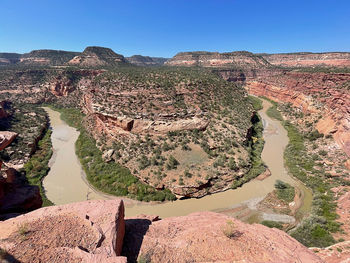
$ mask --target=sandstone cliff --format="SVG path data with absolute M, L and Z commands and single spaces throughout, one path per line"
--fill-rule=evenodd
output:
M 260 56 L 254 54 L 246 51 L 241 51 L 225 53 L 198 51 L 199 52 L 183 52 L 179 53 L 169 60 L 165 62 L 165 65 L 172 66 L 192 66 L 215 67 L 219 67 L 247 68 L 251 69 L 258 68 L 263 68 L 271 66 L 265 59 Z
M 304 112 L 322 112 L 322 117 L 319 121 L 316 127 L 322 133 L 326 135 L 331 134 L 335 140 L 350 157 L 350 121 L 349 117 L 350 109 L 350 91 L 346 88 L 349 84 L 350 78 L 350 73 L 318 73 L 296 72 L 286 72 L 286 73 L 268 78 L 261 78 L 254 81 L 248 81 L 245 86 L 249 93 L 259 96 L 265 96 L 275 101 L 290 103 Z
M 271 64 L 284 67 L 350 67 L 350 53 L 346 52 L 334 52 L 322 53 L 300 52 L 302 53 L 268 54 L 261 54 L 261 56 L 267 60 Z

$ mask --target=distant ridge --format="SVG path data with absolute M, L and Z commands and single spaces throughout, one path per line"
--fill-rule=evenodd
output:
M 138 55 L 134 55 L 126 58 L 131 64 L 139 66 L 159 66 L 164 65 L 164 63 L 169 59 L 167 58 L 157 57 L 153 57 Z
M 191 66 L 214 67 L 224 67 L 247 68 L 262 68 L 269 67 L 270 63 L 260 56 L 247 51 L 240 51 L 221 53 L 217 52 L 198 51 L 194 52 L 181 52 L 176 55 L 171 59 L 164 64 L 171 66 Z
M 350 67 L 350 52 L 306 52 L 284 53 L 268 54 L 270 53 L 252 53 L 247 51 L 219 52 L 198 51 L 188 52 L 180 52 L 172 58 L 154 57 L 139 55 L 134 55 L 130 57 L 125 57 L 109 48 L 96 46 L 89 46 L 82 52 L 78 52 L 46 49 L 36 50 L 24 54 L 0 52 L 0 66 L 69 66 L 92 67 L 114 67 L 131 65 L 142 66 L 193 66 L 219 68 L 254 69 L 260 69 L 273 67 L 277 66 L 287 68 L 312 67 L 340 67 L 338 68 Z
M 117 66 L 125 64 L 128 64 L 128 62 L 123 55 L 118 54 L 113 51 L 112 49 L 108 48 L 95 46 L 91 46 L 91 47 L 84 48 L 86 49 L 82 53 L 76 56 L 69 61 L 68 64 L 73 65 L 87 66 L 91 67 L 98 66 Z

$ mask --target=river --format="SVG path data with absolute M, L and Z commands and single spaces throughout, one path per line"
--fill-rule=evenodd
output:
M 270 102 L 263 100 L 263 109 L 258 112 L 263 121 L 264 127 L 264 135 L 265 145 L 262 154 L 262 159 L 269 168 L 271 172 L 271 176 L 263 180 L 253 180 L 245 184 L 240 188 L 210 195 L 197 199 L 178 200 L 159 204 L 138 202 L 126 202 L 126 216 L 134 216 L 138 214 L 149 214 L 158 215 L 162 218 L 173 216 L 179 216 L 198 211 L 215 211 L 233 208 L 239 204 L 246 201 L 251 200 L 261 199 L 274 189 L 274 184 L 277 179 L 287 182 L 295 186 L 300 190 L 303 201 L 300 211 L 305 214 L 310 210 L 312 198 L 311 192 L 302 184 L 289 176 L 284 166 L 283 152 L 288 142 L 287 132 L 279 121 L 272 119 L 266 115 L 266 110 L 271 106 Z M 79 134 L 79 132 L 65 124 L 59 117 L 59 113 L 48 108 L 45 108 L 49 115 L 51 126 L 53 131 L 52 138 L 54 154 L 50 162 L 51 169 L 44 180 L 44 186 L 48 198 L 56 204 L 61 204 L 86 200 L 88 192 L 88 199 L 105 199 L 110 197 L 97 192 L 87 185 L 80 163 L 75 154 L 74 144 Z
M 60 118 L 60 113 L 47 107 L 43 107 L 49 116 L 52 133 L 51 138 L 53 149 L 53 154 L 49 162 L 50 171 L 43 181 L 43 185 L 48 199 L 57 205 L 93 199 L 105 199 L 105 196 L 94 191 L 85 181 L 85 175 L 80 163 L 75 153 L 75 143 L 79 135 L 79 131 L 69 126 L 63 121 Z

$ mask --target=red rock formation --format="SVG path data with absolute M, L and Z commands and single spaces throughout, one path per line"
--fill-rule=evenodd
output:
M 318 256 L 326 262 L 329 263 L 346 263 L 350 262 L 350 241 L 344 241 L 328 247 L 324 249 L 320 249 L 316 248 L 312 249 L 313 251 L 317 253 Z
M 18 134 L 14 132 L 6 131 L 0 131 L 0 150 L 2 150 L 8 146 L 16 137 Z M 1 169 L 1 165 L 0 167 Z
M 125 230 L 124 215 L 124 205 L 122 200 L 111 200 L 107 201 L 89 201 L 59 206 L 45 207 L 15 218 L 0 222 L 0 246 L 5 249 L 11 255 L 22 262 L 71 262 L 75 260 L 86 262 L 126 262 L 126 258 L 120 257 Z M 25 240 L 21 239 L 21 234 L 26 236 Z
M 128 254 L 128 258 L 132 263 L 135 258 L 134 252 L 138 252 L 138 246 L 141 245 L 138 255 L 139 260 L 143 259 L 148 262 L 266 262 L 281 262 L 286 263 L 303 262 L 307 263 L 318 262 L 323 262 L 318 256 L 299 243 L 284 232 L 277 229 L 271 229 L 259 224 L 249 225 L 224 215 L 211 212 L 200 212 L 191 214 L 187 216 L 168 218 L 154 222 L 148 219 L 143 219 L 139 218 L 126 220 L 126 237 L 124 247 L 124 252 Z
M 261 78 L 255 81 L 248 81 L 245 86 L 249 93 L 259 96 L 265 96 L 275 101 L 290 103 L 296 107 L 300 108 L 304 112 L 322 112 L 323 119 L 320 119 L 316 127 L 321 133 L 328 134 L 332 134 L 336 142 L 341 146 L 348 156 L 350 156 L 350 92 L 345 88 L 341 88 L 342 85 L 350 82 L 350 74 L 346 73 L 317 73 L 295 72 L 288 72 L 283 74 L 270 77 L 271 78 Z
M 51 82 L 49 88 L 50 92 L 56 96 L 66 96 L 71 92 L 75 89 L 74 88 L 70 80 L 64 78 L 58 77 L 56 80 Z

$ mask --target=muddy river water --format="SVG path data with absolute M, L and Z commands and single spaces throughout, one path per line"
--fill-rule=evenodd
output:
M 277 179 L 287 182 L 297 187 L 300 191 L 303 200 L 300 210 L 301 214 L 305 214 L 310 210 L 312 198 L 312 192 L 302 184 L 289 176 L 284 166 L 283 152 L 288 142 L 287 132 L 280 123 L 280 122 L 272 119 L 266 115 L 266 110 L 271 106 L 270 102 L 263 100 L 263 108 L 259 113 L 263 120 L 265 145 L 262 154 L 262 159 L 269 168 L 271 172 L 271 176 L 263 180 L 253 180 L 245 184 L 240 188 L 210 195 L 199 199 L 189 199 L 157 204 L 127 201 L 126 204 L 126 216 L 133 216 L 139 214 L 149 214 L 158 215 L 162 218 L 166 217 L 186 215 L 193 212 L 200 211 L 215 211 L 233 208 L 238 204 L 251 200 L 262 198 L 274 189 L 274 184 Z M 50 161 L 51 170 L 44 180 L 44 186 L 48 198 L 56 204 L 61 204 L 85 200 L 113 198 L 93 190 L 86 182 L 80 163 L 75 154 L 74 144 L 79 134 L 74 128 L 70 127 L 59 118 L 59 113 L 48 108 L 45 108 L 49 115 L 53 132 L 52 139 L 54 151 L 54 155 Z

